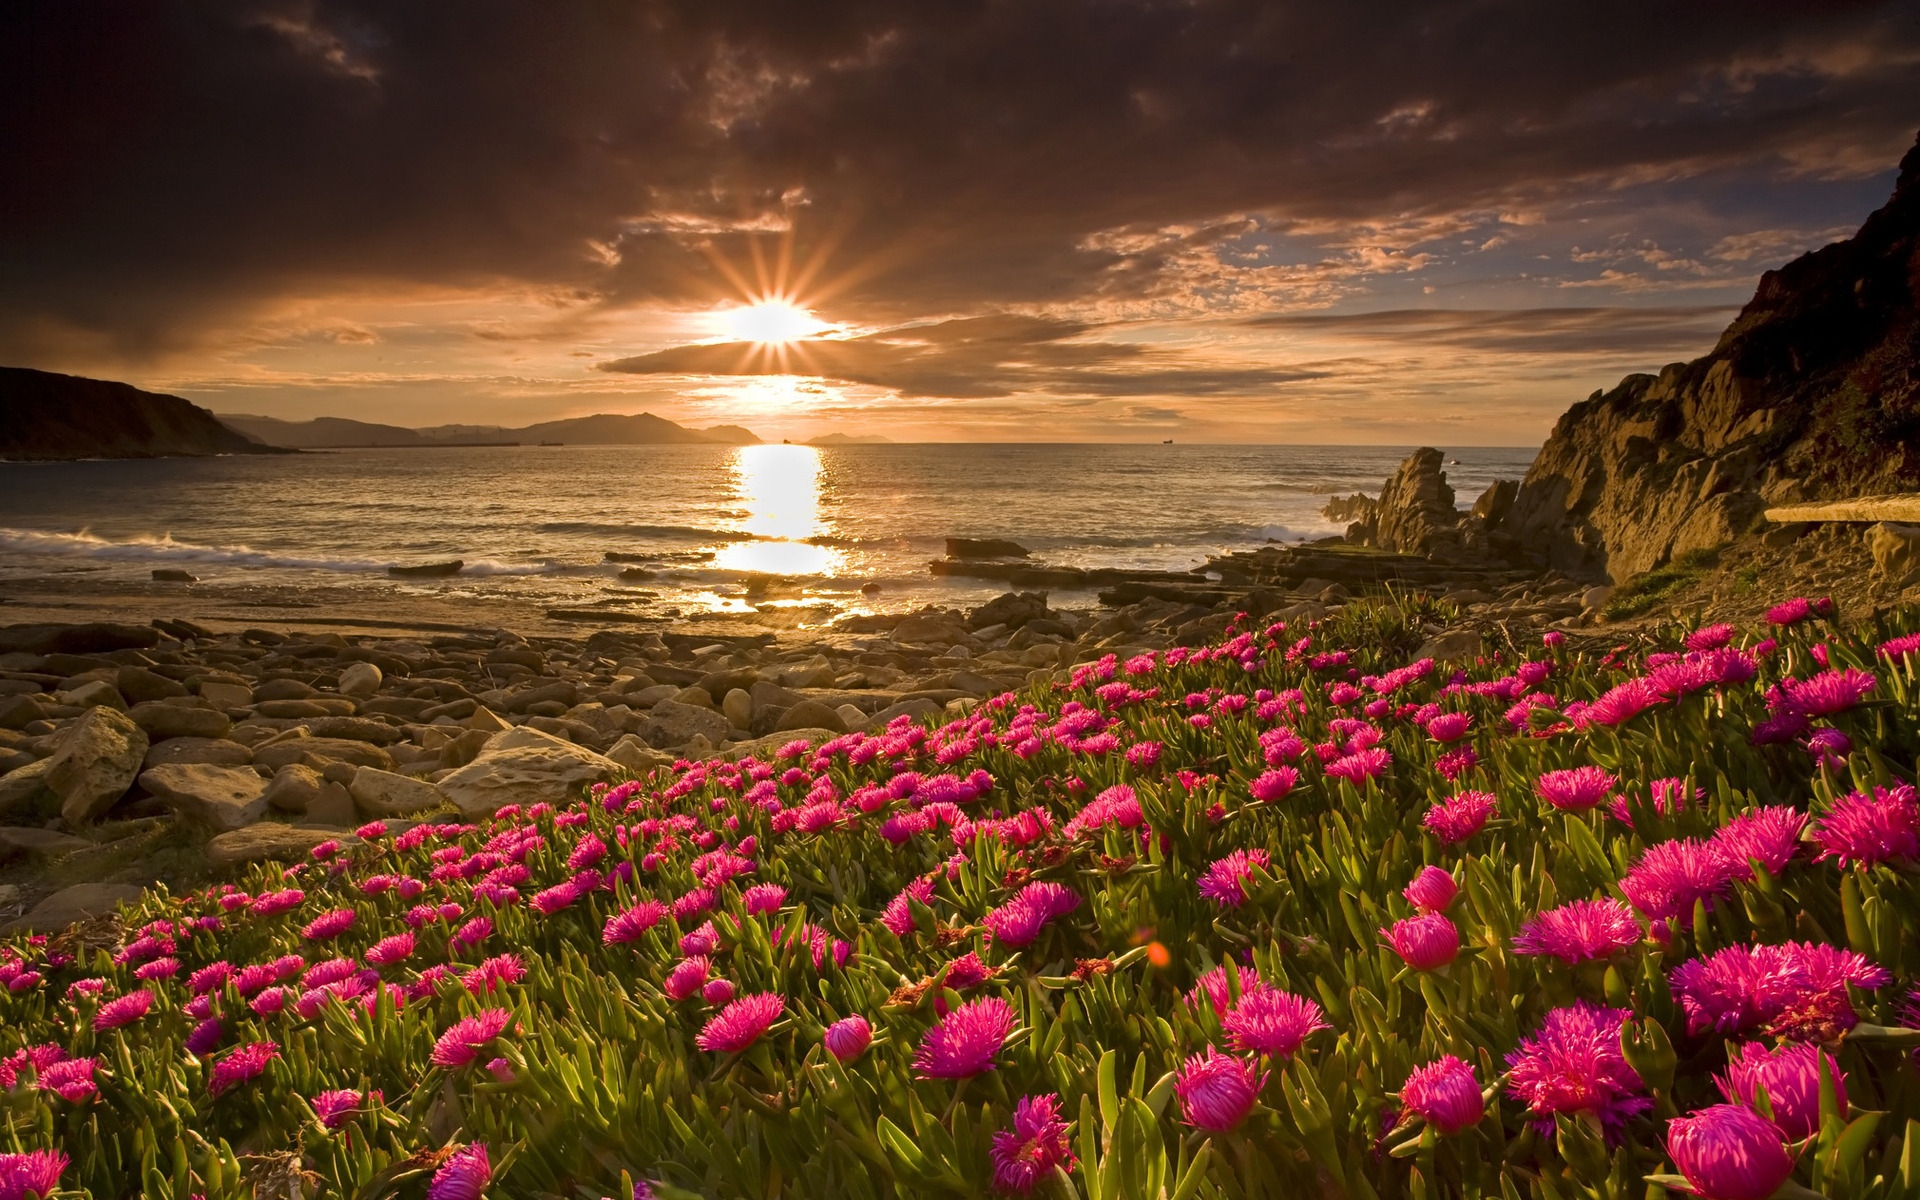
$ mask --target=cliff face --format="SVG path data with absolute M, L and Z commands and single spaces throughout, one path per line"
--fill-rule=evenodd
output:
M 0 460 L 55 460 L 89 458 L 138 458 L 281 452 L 255 442 L 219 422 L 211 413 L 179 397 L 142 391 L 129 385 L 20 368 L 0 368 Z
M 1719 545 L 1754 527 L 1762 509 L 1772 504 L 1920 490 L 1920 158 L 1919 144 L 1905 156 L 1893 197 L 1850 239 L 1819 249 L 1763 276 L 1752 300 L 1704 358 L 1667 367 L 1657 376 L 1633 375 L 1565 412 L 1520 487 L 1505 527 L 1527 555 L 1571 572 L 1623 580 L 1695 549 Z

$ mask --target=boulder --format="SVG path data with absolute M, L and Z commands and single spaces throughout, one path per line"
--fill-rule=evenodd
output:
M 21 857 L 34 857 L 45 858 L 56 857 L 91 848 L 94 844 L 85 839 L 45 828 L 0 826 L 0 860 Z
M 502 732 L 492 737 L 473 761 L 438 780 L 439 791 L 469 819 L 489 815 L 506 805 L 545 802 L 561 806 L 575 800 L 588 785 L 613 779 L 626 773 L 622 765 L 608 758 L 537 730 L 520 728 Z M 718 714 L 706 713 L 713 721 L 725 722 Z
M 255 698 L 253 690 L 245 684 L 227 680 L 203 680 L 198 687 L 198 694 L 213 707 L 222 711 L 228 711 L 244 708 L 253 704 Z
M 146 755 L 143 766 L 148 768 L 174 764 L 205 764 L 231 766 L 244 766 L 253 762 L 253 753 L 247 746 L 231 740 L 188 737 L 181 737 L 154 744 Z
M 1441 558 L 1457 558 L 1461 551 L 1460 515 L 1455 506 L 1455 495 L 1442 470 L 1443 457 L 1437 449 L 1423 446 L 1408 457 L 1387 481 L 1376 504 L 1371 544 L 1383 550 Z
M 1414 653 L 1413 659 L 1431 658 L 1440 663 L 1470 664 L 1483 654 L 1483 641 L 1479 632 L 1473 629 L 1455 628 L 1441 633 L 1432 637 Z
M 395 764 L 392 756 L 383 749 L 366 742 L 331 738 L 301 737 L 254 747 L 254 762 L 276 772 L 285 765 L 310 759 L 321 762 L 339 762 L 393 771 Z
M 206 844 L 204 852 L 209 865 L 222 870 L 253 862 L 280 862 L 299 865 L 310 860 L 313 848 L 325 842 L 336 841 L 344 845 L 357 844 L 358 838 L 336 830 L 288 825 L 275 822 L 263 821 L 250 826 L 216 835 Z
M 253 768 L 192 764 L 179 764 L 158 767 L 142 772 L 138 780 L 144 788 L 180 815 L 220 830 L 238 829 L 257 822 L 266 810 L 265 794 L 267 783 Z
M 915 613 L 901 620 L 892 631 L 892 638 L 895 642 L 946 645 L 963 644 L 969 640 L 968 631 L 956 620 L 943 614 L 931 613 Z
M 86 709 L 103 706 L 125 711 L 126 705 L 122 695 L 114 685 L 101 678 L 89 681 L 61 694 L 56 698 L 62 703 L 73 708 Z
M 730 727 L 727 717 L 708 708 L 697 707 L 674 700 L 662 700 L 647 711 L 646 719 L 637 732 L 644 741 L 657 748 L 668 749 L 685 746 L 694 736 L 702 736 L 715 745 L 726 738 Z
M 570 681 L 560 680 L 520 690 L 507 697 L 502 706 L 505 711 L 512 713 L 526 713 L 537 705 L 545 703 L 556 703 L 568 709 L 579 702 L 578 686 Z
M 1891 581 L 1900 582 L 1920 569 L 1920 526 L 1879 521 L 1868 530 L 1868 543 L 1878 573 Z
M 958 559 L 1028 558 L 1029 550 L 1016 542 L 1004 539 L 947 538 L 945 543 L 947 557 Z
M 159 631 L 150 627 L 102 623 L 71 625 L 12 625 L 0 629 L 0 653 L 20 652 L 39 655 L 60 654 L 97 654 L 126 649 L 144 650 L 156 646 L 160 639 Z
M 341 695 L 357 699 L 369 699 L 379 691 L 384 678 L 381 669 L 375 664 L 368 662 L 354 662 L 342 669 L 338 677 L 337 690 Z
M 134 885 L 103 883 L 82 883 L 65 888 L 46 897 L 24 916 L 8 925 L 8 931 L 57 932 L 77 922 L 113 913 L 121 904 L 137 904 L 144 894 L 144 889 Z
M 374 745 L 385 746 L 404 740 L 405 734 L 399 729 L 375 718 L 346 716 L 327 716 L 314 718 L 304 722 L 312 737 L 364 742 Z
M 776 732 L 788 732 L 804 729 L 825 729 L 837 734 L 846 732 L 845 721 L 835 709 L 818 700 L 804 699 L 781 715 L 775 726 Z
M 197 577 L 185 570 L 177 568 L 153 568 L 151 572 L 151 579 L 155 582 L 166 582 L 193 583 L 198 582 Z
M 282 678 L 264 681 L 252 689 L 254 700 L 260 702 L 307 699 L 318 694 L 311 685 L 296 679 Z
M 319 796 L 322 783 L 321 773 L 302 763 L 291 763 L 277 770 L 264 795 L 269 807 L 286 812 L 305 813 Z
M 0 698 L 0 729 L 22 729 L 34 722 L 46 719 L 48 715 L 44 706 L 34 695 L 22 694 Z
M 300 699 L 257 700 L 253 708 L 260 717 L 301 720 L 312 718 L 352 716 L 358 709 L 354 701 L 343 697 L 316 697 Z
M 436 808 L 444 803 L 444 797 L 432 783 L 391 772 L 361 766 L 355 773 L 348 787 L 349 793 L 362 810 L 375 817 L 406 816 Z
M 122 666 L 116 674 L 115 685 L 120 694 L 130 703 L 138 703 L 161 700 L 188 694 L 188 690 L 184 684 L 148 669 L 136 666 Z
M 58 747 L 47 761 L 46 787 L 60 798 L 62 818 L 70 825 L 81 825 L 96 819 L 125 794 L 140 772 L 150 744 L 146 733 L 126 714 L 112 707 L 93 707 L 61 732 Z
M 176 737 L 225 738 L 232 728 L 232 722 L 224 712 L 161 701 L 136 704 L 129 712 L 133 720 L 154 741 Z
M 0 777 L 0 813 L 31 802 L 49 793 L 47 775 L 52 763 L 52 758 L 44 758 L 15 769 Z
M 1017 629 L 1034 620 L 1046 619 L 1052 616 L 1047 604 L 1047 594 L 1042 592 L 1008 592 L 968 612 L 966 625 L 969 629 L 977 631 L 1002 624 L 1009 629 Z
M 645 775 L 656 767 L 671 766 L 675 756 L 650 747 L 638 735 L 628 734 L 623 736 L 608 749 L 605 756 L 637 777 Z
M 751 728 L 754 710 L 753 697 L 745 690 L 737 687 L 725 692 L 721 705 L 722 714 L 732 726 L 742 729 Z

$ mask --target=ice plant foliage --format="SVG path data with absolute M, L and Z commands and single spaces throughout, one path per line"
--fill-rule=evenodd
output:
M 1411 657 L 1449 610 L 1404 596 L 1280 622 L 1238 617 L 1214 643 L 1106 655 L 1089 640 L 1048 654 L 1051 678 L 992 652 L 974 665 L 1020 689 L 849 733 L 790 739 L 739 758 L 686 759 L 554 801 L 420 823 L 376 822 L 284 863 L 254 864 L 197 893 L 152 896 L 78 933 L 0 937 L 0 1196 L 234 1198 L 297 1184 L 305 1195 L 620 1196 L 1210 1195 L 1569 1196 L 1665 1188 L 1724 1198 L 1771 1194 L 1784 1180 L 1832 1197 L 1911 1200 L 1911 1032 L 1920 1015 L 1919 943 L 1911 937 L 1920 830 L 1911 766 L 1920 756 L 1920 614 L 1901 610 L 1854 630 L 1811 599 L 1782 605 L 1772 623 L 1503 641 L 1469 664 Z M 605 656 L 652 657 L 609 633 Z M 428 672 L 407 685 L 424 702 L 443 682 Z

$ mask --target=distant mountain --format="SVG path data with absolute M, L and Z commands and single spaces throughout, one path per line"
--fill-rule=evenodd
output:
M 849 434 L 841 432 L 832 432 L 809 439 L 807 444 L 817 446 L 833 446 L 879 444 L 892 444 L 892 439 L 880 434 Z
M 297 422 L 252 415 L 221 415 L 221 421 L 269 445 L 308 449 L 380 446 L 446 446 L 468 444 L 557 442 L 572 445 L 717 444 L 751 444 L 760 440 L 748 430 L 737 426 L 718 426 L 703 430 L 690 429 L 649 413 L 629 415 L 603 414 L 545 422 L 518 428 L 463 424 L 416 429 L 329 417 Z
M 24 460 L 119 459 L 277 452 L 223 425 L 213 414 L 180 397 L 143 391 L 127 384 L 20 368 L 0 368 L 0 459 Z

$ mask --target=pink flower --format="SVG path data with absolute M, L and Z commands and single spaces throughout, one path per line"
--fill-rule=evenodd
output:
M 1611 1132 L 1633 1116 L 1650 1108 L 1653 1102 L 1640 1094 L 1644 1085 L 1621 1051 L 1621 1030 L 1632 1015 L 1629 1010 L 1606 1008 L 1578 1000 L 1574 1005 L 1548 1011 L 1537 1032 L 1509 1054 L 1508 1094 L 1527 1104 L 1543 1134 L 1550 1133 L 1554 1114 L 1590 1113 Z
M 1317 1003 L 1285 991 L 1261 988 L 1243 993 L 1240 1003 L 1221 1016 L 1221 1025 L 1233 1050 L 1282 1059 L 1290 1058 L 1312 1033 L 1332 1027 L 1324 1020 L 1324 1012 Z
M 1750 880 L 1754 877 L 1752 862 L 1759 862 L 1772 875 L 1779 875 L 1793 859 L 1798 850 L 1807 819 L 1806 815 L 1789 806 L 1781 805 L 1760 808 L 1733 818 L 1708 840 L 1729 859 L 1735 879 Z
M 1795 1161 L 1781 1130 L 1752 1109 L 1723 1103 L 1668 1122 L 1667 1151 L 1696 1194 L 1707 1200 L 1765 1200 L 1791 1177 Z
M 1758 946 L 1736 945 L 1684 963 L 1670 973 L 1671 988 L 1687 1015 L 1689 1032 L 1698 1035 L 1710 1029 L 1726 1035 L 1755 1029 L 1792 1040 L 1826 1040 L 1851 1029 L 1858 1021 L 1847 992 L 1848 985 L 1871 991 L 1891 983 L 1891 974 L 1858 953 L 1829 945 L 1792 942 Z
M 1425 815 L 1422 824 L 1444 844 L 1451 845 L 1467 840 L 1480 830 L 1497 807 L 1497 800 L 1492 794 L 1478 791 L 1464 791 L 1436 804 Z
M 93 1017 L 92 1026 L 95 1033 L 103 1032 L 126 1025 L 147 1015 L 156 999 L 150 990 L 141 989 L 119 997 L 102 1005 Z
M 772 883 L 761 883 L 745 890 L 741 897 L 744 908 L 749 915 L 762 915 L 776 912 L 784 905 L 788 893 L 786 888 Z
M 1835 859 L 1843 868 L 1854 864 L 1869 866 L 1888 861 L 1911 861 L 1920 856 L 1920 807 L 1913 785 L 1901 783 L 1890 789 L 1876 786 L 1871 797 L 1857 791 L 1838 798 L 1816 824 L 1812 837 L 1822 847 L 1816 861 Z
M 1481 1121 L 1485 1112 L 1482 1090 L 1471 1065 L 1457 1057 L 1449 1055 L 1413 1070 L 1401 1090 L 1401 1102 L 1407 1110 L 1416 1114 L 1443 1136 L 1450 1136 Z
M 471 1063 L 481 1051 L 511 1027 L 515 1018 L 507 1009 L 489 1009 L 457 1021 L 437 1039 L 430 1061 L 434 1066 L 446 1069 L 456 1069 Z
M 1389 946 L 1412 968 L 1422 971 L 1436 970 L 1451 963 L 1457 955 L 1461 944 L 1459 931 L 1452 921 L 1441 913 L 1430 913 L 1404 919 L 1381 931 Z
M 1557 809 L 1577 812 L 1589 810 L 1600 804 L 1617 782 L 1611 774 L 1594 765 L 1546 772 L 1536 782 L 1536 793 Z
M 994 1068 L 993 1059 L 1017 1024 L 1017 1014 L 1011 1005 L 998 997 L 983 997 L 964 1003 L 946 1015 L 925 1034 L 915 1053 L 913 1063 L 917 1076 L 924 1079 L 952 1079 L 968 1077 Z
M 1735 627 L 1729 624 L 1720 623 L 1703 627 L 1688 635 L 1685 641 L 1686 647 L 1693 651 L 1708 651 L 1721 649 L 1730 645 L 1736 632 Z
M 97 1087 L 93 1077 L 100 1060 L 91 1057 L 70 1059 L 50 1064 L 39 1075 L 38 1086 L 43 1090 L 50 1091 L 70 1103 L 79 1103 L 97 1094 Z
M 17 1154 L 13 1153 L 0 1154 L 0 1200 L 41 1200 L 59 1186 L 59 1178 L 69 1163 L 67 1154 L 54 1150 L 40 1150 Z
M 492 1178 L 487 1146 L 483 1143 L 473 1143 L 457 1151 L 440 1166 L 429 1185 L 428 1200 L 480 1200 Z
M 1774 1121 L 1791 1140 L 1807 1139 L 1818 1132 L 1820 1123 L 1820 1068 L 1823 1061 L 1835 1088 L 1839 1114 L 1845 1120 L 1849 1111 L 1844 1075 L 1837 1060 L 1828 1051 L 1810 1043 L 1795 1043 L 1773 1048 L 1755 1041 L 1742 1044 L 1731 1056 L 1726 1073 L 1715 1078 L 1725 1100 L 1758 1110 L 1758 1096 L 1764 1088 Z
M 1581 709 L 1580 722 L 1610 727 L 1618 726 L 1647 710 L 1666 702 L 1667 693 L 1658 682 L 1645 678 L 1632 678 L 1612 688 Z
M 720 935 L 714 923 L 710 920 L 683 936 L 679 943 L 680 952 L 686 955 L 707 955 L 717 950 L 720 945 Z
M 638 902 L 607 920 L 603 932 L 603 944 L 610 945 L 630 943 L 637 940 L 658 923 L 666 914 L 666 907 L 660 901 L 649 899 Z
M 1345 780 L 1357 787 L 1383 774 L 1391 763 L 1391 756 L 1385 749 L 1376 746 L 1361 750 L 1336 759 L 1323 768 L 1325 774 L 1331 777 Z
M 511 954 L 490 957 L 462 975 L 460 981 L 469 993 L 475 995 L 490 994 L 499 987 L 518 984 L 525 978 L 526 970 L 518 956 Z
M 1246 901 L 1246 885 L 1253 877 L 1256 870 L 1266 868 L 1271 863 L 1268 854 L 1262 850 L 1236 850 L 1210 864 L 1207 870 L 1198 881 L 1198 893 L 1223 908 L 1235 908 Z
M 368 963 L 378 967 L 390 966 L 400 962 L 411 956 L 415 948 L 415 938 L 411 932 L 402 932 L 382 939 L 366 951 L 365 958 Z
M 856 1014 L 835 1022 L 827 1028 L 823 1037 L 823 1043 L 828 1051 L 838 1062 L 845 1063 L 859 1058 L 871 1043 L 872 1037 L 870 1024 L 864 1016 Z
M 1059 1117 L 1063 1106 L 1057 1095 L 1023 1096 L 1017 1103 L 1011 1128 L 994 1133 L 990 1154 L 993 1165 L 993 1184 L 999 1190 L 1023 1194 L 1030 1192 L 1057 1167 L 1062 1170 L 1070 1169 L 1076 1161 L 1068 1137 L 1069 1123 Z
M 668 997 L 676 1002 L 682 1001 L 699 991 L 710 976 L 711 961 L 705 955 L 694 955 L 681 960 L 669 973 L 662 986 Z
M 280 1055 L 279 1047 L 272 1041 L 262 1041 L 237 1047 L 224 1058 L 215 1063 L 210 1074 L 208 1088 L 209 1094 L 216 1097 L 233 1087 L 256 1078 L 264 1072 L 268 1063 Z
M 1282 766 L 1264 771 L 1250 783 L 1250 792 L 1254 800 L 1263 803 L 1274 803 L 1286 797 L 1298 782 L 1298 771 L 1291 767 Z
M 303 928 L 302 936 L 309 940 L 328 940 L 338 936 L 352 927 L 356 919 L 356 912 L 350 908 L 342 908 L 327 912 L 316 918 Z
M 1426 730 L 1430 737 L 1441 744 L 1450 744 L 1465 736 L 1471 725 L 1471 718 L 1467 713 L 1441 713 L 1427 722 Z
M 696 1039 L 696 1044 L 701 1050 L 713 1053 L 738 1053 L 752 1046 L 785 1011 L 785 999 L 777 993 L 765 992 L 746 996 L 732 1002 L 717 1015 L 709 1019 Z
M 911 901 L 916 900 L 925 905 L 931 905 L 934 895 L 935 885 L 931 879 L 914 879 L 884 907 L 880 922 L 898 937 L 904 938 L 911 935 L 915 928 L 911 910 Z
M 1451 873 L 1442 868 L 1432 865 L 1423 868 L 1403 891 L 1405 898 L 1417 908 L 1427 912 L 1445 912 L 1458 895 L 1458 886 Z
M 1642 927 L 1626 904 L 1609 898 L 1596 900 L 1579 900 L 1542 912 L 1525 924 L 1513 940 L 1514 951 L 1524 955 L 1550 955 L 1569 965 L 1609 957 L 1638 943 L 1643 938 Z
M 722 1005 L 734 999 L 736 988 L 730 980 L 723 978 L 717 978 L 707 982 L 701 989 L 702 1000 L 711 1005 Z
M 323 1092 L 311 1098 L 310 1104 L 321 1124 L 327 1129 L 338 1129 L 362 1106 L 363 1098 L 360 1092 L 348 1088 Z
M 1743 863 L 1736 866 L 1722 846 L 1692 839 L 1675 839 L 1650 846 L 1621 881 L 1621 889 L 1633 906 L 1649 919 L 1675 922 L 1690 928 L 1696 903 L 1717 897 L 1725 891 Z
M 1190 1125 L 1213 1132 L 1227 1132 L 1238 1126 L 1251 1112 L 1269 1075 L 1252 1061 L 1220 1054 L 1210 1045 L 1202 1054 L 1187 1059 L 1175 1081 L 1175 1093 L 1181 1103 L 1183 1118 Z
M 189 1053 L 198 1056 L 205 1056 L 217 1048 L 224 1032 L 222 1024 L 218 1017 L 210 1016 L 199 1022 L 184 1041 L 183 1046 Z
M 1830 597 L 1815 601 L 1802 597 L 1795 597 L 1771 608 L 1766 615 L 1770 624 L 1777 626 L 1788 626 L 1802 622 L 1817 614 L 1823 616 L 1831 614 L 1833 606 Z
M 1777 711 L 1795 712 L 1808 717 L 1827 716 L 1846 711 L 1858 705 L 1877 685 L 1876 677 L 1870 672 L 1854 668 L 1830 670 L 1803 680 L 1791 678 L 1783 679 L 1769 696 L 1769 705 Z

